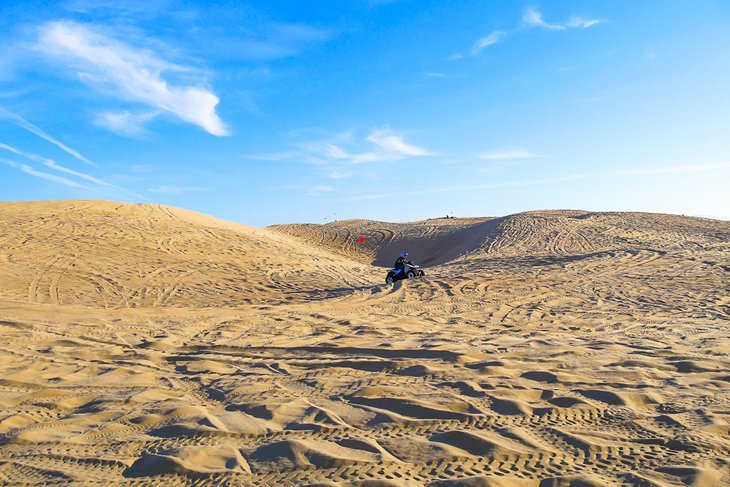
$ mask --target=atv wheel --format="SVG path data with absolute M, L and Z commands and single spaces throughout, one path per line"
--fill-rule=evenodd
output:
M 393 276 L 389 275 L 388 275 L 385 280 L 386 284 L 392 284 L 394 281 Z
M 415 277 L 415 273 L 413 271 L 409 271 L 406 273 L 406 277 L 409 279 L 410 279 Z
M 419 276 L 423 276 L 425 275 L 424 272 L 425 271 L 419 270 L 418 273 Z

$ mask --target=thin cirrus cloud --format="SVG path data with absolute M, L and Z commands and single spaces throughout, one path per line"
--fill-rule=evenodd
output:
M 86 187 L 74 181 L 64 177 L 44 172 L 38 171 L 27 165 L 3 158 L 0 158 L 0 162 L 8 166 L 18 169 L 23 172 L 38 178 L 48 180 L 68 186 L 81 189 L 85 189 Z
M 527 8 L 523 16 L 523 21 L 527 26 L 540 28 L 548 30 L 562 31 L 571 28 L 588 28 L 600 23 L 602 21 L 595 19 L 587 19 L 582 17 L 576 16 L 571 17 L 568 22 L 560 24 L 549 23 L 544 20 L 542 13 L 534 8 Z
M 1 107 L 0 108 L 0 119 L 7 119 L 16 125 L 58 147 L 65 152 L 71 155 L 77 159 L 85 163 L 94 167 L 98 167 L 98 165 L 82 155 L 77 151 L 69 147 L 20 116 Z
M 394 134 L 388 127 L 374 130 L 366 139 L 386 154 L 392 154 L 404 157 L 415 157 L 431 155 L 427 150 L 410 144 L 406 143 L 402 135 Z
M 50 159 L 31 153 L 26 152 L 6 144 L 0 142 L 0 148 L 10 152 L 14 154 L 44 165 L 49 168 L 62 173 L 79 178 L 98 185 L 105 186 L 110 186 L 109 184 L 99 179 L 87 174 L 67 168 Z
M 4 158 L 1 159 L 6 166 L 12 167 L 32 176 L 51 181 L 70 187 L 100 192 L 104 194 L 115 193 L 140 199 L 145 198 L 122 187 L 114 185 L 88 174 L 68 168 L 51 159 L 32 153 L 21 150 L 4 143 L 0 143 L 0 149 L 7 151 L 15 155 L 42 165 L 57 172 L 63 173 L 65 176 L 59 176 L 55 174 L 39 171 L 28 165 Z M 79 179 L 86 183 L 93 183 L 87 186 L 67 177 L 68 176 Z
M 399 192 L 397 196 L 417 196 L 457 192 L 478 191 L 489 189 L 503 189 L 549 185 L 584 180 L 603 180 L 649 176 L 667 174 L 686 174 L 710 172 L 730 171 L 730 161 L 704 164 L 692 165 L 678 165 L 630 168 L 604 171 L 568 174 L 542 179 L 504 181 L 483 184 L 456 186 L 441 186 L 437 188 Z M 342 198 L 343 201 L 355 201 L 373 199 L 378 199 L 395 196 L 395 194 L 379 193 L 373 194 L 350 195 Z
M 168 13 L 171 5 L 169 0 L 126 0 L 123 2 L 116 0 L 66 0 L 62 7 L 70 12 L 86 14 L 99 14 L 112 16 L 123 19 L 147 19 L 156 17 L 163 14 Z
M 68 69 L 75 71 L 79 79 L 103 92 L 111 92 L 119 98 L 148 106 L 154 110 L 171 115 L 183 121 L 199 126 L 212 135 L 220 136 L 229 135 L 228 130 L 215 111 L 220 99 L 208 88 L 194 84 L 172 84 L 164 77 L 174 73 L 190 73 L 195 69 L 170 63 L 159 58 L 153 53 L 132 46 L 106 36 L 85 25 L 67 21 L 44 23 L 39 30 L 39 39 L 35 47 L 37 51 L 57 61 L 63 62 Z M 137 133 L 144 116 L 130 117 L 123 112 L 115 117 L 108 114 L 97 121 L 122 134 Z
M 296 143 L 297 150 L 248 156 L 252 159 L 274 161 L 285 161 L 290 160 L 322 165 L 323 164 L 340 165 L 344 163 L 356 164 L 397 161 L 409 158 L 435 155 L 424 148 L 406 142 L 404 136 L 386 126 L 371 131 L 364 142 L 355 141 L 351 132 L 341 133 L 328 140 L 314 140 Z M 334 178 L 343 174 L 337 173 Z
M 219 58 L 224 58 L 232 61 L 257 62 L 278 60 L 296 56 L 308 48 L 329 40 L 334 36 L 332 32 L 315 28 L 308 25 L 266 22 L 258 26 L 252 26 L 251 30 L 240 32 L 240 26 L 234 22 L 231 26 L 231 31 L 236 32 L 236 36 L 222 36 L 210 31 L 210 37 L 198 48 L 203 54 L 208 53 Z
M 311 194 L 332 193 L 336 192 L 336 191 L 332 186 L 326 185 L 317 185 L 312 187 L 309 191 Z
M 472 47 L 471 51 L 471 55 L 475 56 L 479 54 L 482 50 L 497 43 L 504 38 L 506 34 L 501 31 L 495 31 L 485 37 L 481 38 L 476 41 Z
M 370 146 L 370 150 L 363 152 L 351 152 L 335 144 L 326 144 L 324 152 L 327 158 L 337 160 L 344 160 L 356 164 L 372 162 L 391 161 L 401 160 L 407 158 L 433 155 L 425 149 L 405 142 L 404 137 L 391 131 L 387 126 L 386 128 L 376 129 L 371 132 L 366 139 Z
M 156 187 L 147 189 L 149 192 L 158 194 L 171 195 L 180 195 L 188 192 L 195 191 L 205 191 L 201 188 L 195 187 L 185 187 L 170 185 L 161 185 Z
M 475 156 L 479 159 L 486 160 L 508 160 L 527 159 L 544 157 L 545 155 L 522 149 L 515 149 L 511 150 L 503 150 L 483 152 Z
M 546 30 L 563 31 L 569 29 L 577 28 L 586 29 L 601 23 L 599 19 L 590 19 L 577 16 L 573 16 L 566 22 L 561 24 L 549 23 L 545 21 L 541 12 L 534 8 L 527 8 L 524 13 L 522 18 L 522 22 L 529 27 L 541 28 Z M 471 56 L 477 56 L 486 48 L 494 45 L 500 42 L 506 37 L 507 33 L 500 31 L 495 31 L 490 34 L 475 41 L 470 51 Z M 464 54 L 457 52 L 447 57 L 446 60 L 451 61 L 459 60 L 465 58 Z
M 490 34 L 475 41 L 471 48 L 470 53 L 471 56 L 477 56 L 486 48 L 500 42 L 506 35 L 506 33 L 502 31 L 495 31 Z M 457 61 L 465 58 L 464 54 L 460 52 L 457 52 L 450 55 L 445 59 L 448 61 Z M 430 73 L 427 75 L 434 77 L 447 77 L 445 76 L 434 76 Z
M 4 158 L 0 160 L 6 165 L 21 171 L 32 176 L 75 188 L 106 192 L 111 190 L 121 192 L 127 196 L 143 199 L 141 196 L 122 187 L 116 186 L 86 173 L 74 170 L 57 163 L 55 160 L 22 150 L 7 144 L 0 142 L 0 149 L 7 151 L 15 155 L 42 165 L 57 172 L 80 179 L 93 184 L 92 186 L 86 186 L 66 177 L 39 171 L 28 165 Z M 83 156 L 77 151 L 70 148 L 20 116 L 0 107 L 0 119 L 8 119 L 20 127 L 55 145 L 75 158 L 97 168 L 99 166 Z
M 146 128 L 146 124 L 162 113 L 158 111 L 135 113 L 126 110 L 119 112 L 105 112 L 98 115 L 94 121 L 95 124 L 122 135 L 133 137 L 143 135 L 147 132 Z
M 340 179 L 345 179 L 353 175 L 352 174 L 352 173 L 343 172 L 339 170 L 336 169 L 331 171 L 328 175 L 331 179 L 342 180 Z

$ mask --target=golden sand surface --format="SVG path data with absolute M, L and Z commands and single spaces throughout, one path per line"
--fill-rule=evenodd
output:
M 356 220 L 320 225 L 281 225 L 260 230 L 169 207 L 93 201 L 0 203 L 0 484 L 157 485 L 560 486 L 714 486 L 730 484 L 730 222 L 659 214 L 540 211 L 499 218 L 438 219 L 402 224 Z M 385 285 L 385 267 L 404 249 L 426 266 L 424 277 Z

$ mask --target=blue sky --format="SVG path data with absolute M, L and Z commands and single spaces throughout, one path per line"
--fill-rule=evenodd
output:
M 106 199 L 169 204 L 252 225 L 358 218 L 404 221 L 440 216 L 496 216 L 534 209 L 564 208 L 600 211 L 647 211 L 730 218 L 730 3 L 723 0 L 694 2 L 662 0 L 528 2 L 512 1 L 353 0 L 213 2 L 165 0 L 23 2 L 4 1 L 0 7 L 0 197 L 4 201 L 58 199 Z

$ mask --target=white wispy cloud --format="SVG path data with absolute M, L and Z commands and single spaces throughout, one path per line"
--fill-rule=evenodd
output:
M 705 164 L 685 165 L 653 166 L 568 174 L 556 176 L 550 178 L 506 181 L 472 185 L 446 186 L 409 191 L 398 191 L 397 196 L 417 196 L 446 193 L 508 188 L 515 188 L 547 185 L 582 180 L 602 180 L 670 174 L 685 174 L 722 171 L 730 171 L 730 162 L 706 163 Z M 396 194 L 378 193 L 374 194 L 349 195 L 341 199 L 345 201 L 356 201 L 368 199 L 376 199 L 396 196 Z
M 28 121 L 22 117 L 1 107 L 0 108 L 0 119 L 8 119 L 16 125 L 32 133 L 54 145 L 55 145 L 65 152 L 71 155 L 77 159 L 90 165 L 98 168 L 97 164 L 91 161 L 82 155 L 77 151 L 67 146 Z
M 98 115 L 94 121 L 95 124 L 121 135 L 130 136 L 140 136 L 146 134 L 146 124 L 162 113 L 158 111 L 135 113 L 126 110 L 119 112 L 105 112 Z
M 466 74 L 461 72 L 452 72 L 448 73 L 444 72 L 427 72 L 422 74 L 430 78 L 443 79 L 462 79 L 470 77 Z
M 535 27 L 550 30 L 562 31 L 571 28 L 588 28 L 600 23 L 601 21 L 597 19 L 587 19 L 582 17 L 576 16 L 571 17 L 568 22 L 560 24 L 558 23 L 549 23 L 544 20 L 542 13 L 534 8 L 527 8 L 524 13 L 523 18 L 523 23 L 531 27 Z
M 494 174 L 499 172 L 503 170 L 505 166 L 499 165 L 492 165 L 491 167 L 487 167 L 479 168 L 479 172 L 485 173 L 489 173 Z
M 431 155 L 427 150 L 417 146 L 406 143 L 402 135 L 394 133 L 388 128 L 374 130 L 366 139 L 371 145 L 371 149 L 363 152 L 351 152 L 335 144 L 326 144 L 323 155 L 328 159 L 343 160 L 358 164 L 371 162 L 394 161 L 412 157 L 418 157 Z
M 506 34 L 501 31 L 495 31 L 485 37 L 481 38 L 476 41 L 472 47 L 471 52 L 472 56 L 478 55 L 484 48 L 491 46 L 499 42 Z
M 156 187 L 148 189 L 148 191 L 153 193 L 160 194 L 175 195 L 179 195 L 187 192 L 196 191 L 203 191 L 203 188 L 193 187 L 185 187 L 170 185 L 161 185 Z
M 534 8 L 527 8 L 524 13 L 522 19 L 524 24 L 530 27 L 536 27 L 550 30 L 561 31 L 574 28 L 589 28 L 602 22 L 597 19 L 591 19 L 578 16 L 573 16 L 566 22 L 562 24 L 549 23 L 544 20 L 541 12 Z M 495 45 L 504 39 L 508 34 L 503 31 L 494 31 L 487 36 L 477 39 L 472 46 L 470 52 L 471 56 L 477 56 L 487 47 Z M 446 61 L 455 61 L 465 58 L 464 54 L 459 51 L 446 57 Z
M 0 142 L 0 148 L 15 154 L 44 165 L 49 168 L 66 174 L 80 178 L 92 183 L 104 186 L 110 186 L 109 184 L 88 174 L 73 170 L 59 164 L 53 160 L 31 153 L 20 150 L 6 144 Z
M 115 0 L 68 0 L 63 3 L 63 7 L 72 12 L 86 14 L 97 14 L 108 15 L 120 19 L 147 19 L 164 14 L 169 14 L 170 6 L 170 0 L 125 0 L 123 3 Z
M 25 164 L 19 163 L 8 159 L 0 158 L 0 162 L 11 167 L 18 169 L 23 172 L 38 178 L 48 180 L 71 187 L 82 189 L 86 189 L 84 186 L 72 180 L 56 175 L 35 170 L 31 167 Z
M 690 165 L 680 165 L 637 168 L 614 171 L 591 173 L 587 175 L 593 175 L 610 177 L 625 176 L 635 176 L 661 174 L 686 173 L 693 173 L 706 172 L 730 169 L 730 162 L 721 162 L 717 163 L 713 163 Z
M 414 157 L 420 157 L 433 155 L 429 150 L 406 142 L 404 136 L 386 126 L 371 131 L 364 141 L 355 140 L 352 132 L 343 132 L 331 138 L 305 141 L 296 144 L 298 150 L 281 152 L 269 154 L 261 154 L 248 157 L 264 160 L 288 160 L 304 162 L 312 164 L 324 164 L 341 165 L 345 163 L 358 164 L 401 160 Z
M 336 192 L 336 191 L 332 186 L 326 185 L 317 185 L 311 188 L 310 188 L 309 192 L 314 194 L 321 193 L 329 193 Z
M 295 150 L 290 151 L 285 151 L 270 153 L 266 153 L 250 154 L 243 156 L 249 159 L 259 160 L 264 161 L 284 161 L 293 160 L 303 156 L 303 152 Z
M 541 154 L 522 149 L 510 149 L 508 150 L 502 150 L 482 152 L 476 155 L 477 159 L 488 160 L 510 160 L 519 159 L 538 158 L 545 157 Z
M 578 16 L 573 16 L 565 25 L 570 28 L 589 28 L 602 22 L 597 19 L 588 19 Z
M 5 164 L 16 168 L 28 174 L 41 178 L 54 181 L 61 184 L 78 188 L 82 188 L 106 195 L 121 195 L 126 198 L 132 197 L 139 200 L 147 199 L 132 191 L 120 186 L 112 184 L 86 173 L 74 170 L 64 166 L 51 159 L 19 149 L 4 143 L 0 143 L 0 149 L 5 150 L 26 159 L 43 165 L 48 168 L 60 173 L 77 178 L 92 184 L 91 186 L 84 186 L 73 180 L 66 177 L 61 177 L 35 170 L 30 166 L 6 159 L 3 160 Z
M 392 132 L 388 126 L 384 128 L 374 130 L 367 138 L 367 140 L 378 147 L 385 155 L 394 155 L 400 157 L 415 157 L 432 155 L 425 149 L 406 143 L 402 135 Z
M 544 21 L 541 13 L 533 8 L 529 8 L 525 10 L 523 17 L 523 22 L 529 26 L 542 28 L 550 30 L 565 30 L 565 26 L 557 24 L 550 24 Z
M 153 53 L 106 36 L 89 26 L 67 21 L 44 23 L 40 28 L 36 50 L 56 61 L 61 61 L 70 69 L 74 70 L 80 80 L 105 92 L 111 92 L 120 98 L 143 104 L 188 122 L 199 126 L 212 135 L 222 136 L 230 133 L 215 111 L 220 99 L 209 89 L 199 84 L 172 84 L 164 77 L 170 74 L 195 71 L 190 67 L 173 64 L 159 58 Z M 116 118 L 116 126 L 129 129 L 131 119 Z M 111 123 L 107 116 L 107 122 L 113 125 L 115 121 L 113 117 Z
M 340 199 L 343 201 L 347 201 L 351 202 L 358 201 L 368 201 L 386 198 L 390 198 L 396 195 L 393 194 L 383 193 L 373 193 L 371 194 L 350 195 Z
M 339 179 L 337 180 L 344 179 L 350 177 L 353 173 L 343 172 L 339 170 L 333 170 L 329 173 L 329 177 L 332 179 Z
M 259 9 L 247 2 L 181 2 L 177 0 L 66 0 L 64 7 L 68 10 L 89 17 L 111 19 L 118 25 L 143 25 L 153 23 L 158 19 L 163 19 L 167 27 L 175 30 L 176 41 L 195 43 L 195 52 L 200 56 L 223 57 L 232 61 L 268 61 L 295 56 L 309 47 L 331 39 L 337 32 L 306 24 L 283 22 L 272 19 L 266 11 Z M 203 19 L 215 19 L 214 23 Z
M 269 61 L 293 57 L 298 55 L 309 47 L 326 41 L 335 36 L 332 32 L 307 25 L 264 21 L 251 25 L 246 25 L 250 22 L 250 16 L 246 15 L 237 18 L 235 14 L 227 21 L 231 30 L 236 35 L 220 35 L 218 31 L 226 26 L 220 26 L 213 30 L 204 31 L 208 34 L 206 41 L 200 48 L 203 52 L 209 52 L 217 56 L 223 55 L 231 59 L 247 61 Z

